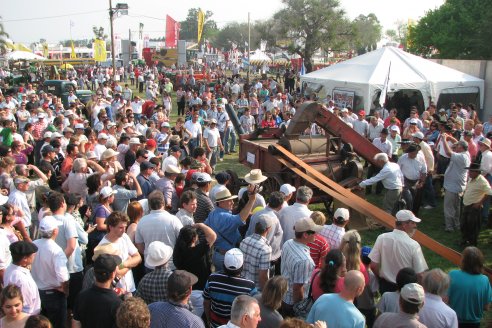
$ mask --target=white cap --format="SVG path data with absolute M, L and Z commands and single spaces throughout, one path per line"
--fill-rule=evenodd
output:
M 237 270 L 241 268 L 243 266 L 244 258 L 243 254 L 240 249 L 236 248 L 233 248 L 226 252 L 226 253 L 224 257 L 224 267 L 230 270 Z
M 409 283 L 405 285 L 404 285 L 400 292 L 400 296 L 406 301 L 413 304 L 421 304 L 424 302 L 425 298 L 425 294 L 424 290 L 422 286 L 416 283 Z
M 80 123 L 79 123 L 75 125 L 75 129 L 85 129 L 84 125 Z
M 344 219 L 342 220 L 345 221 L 349 220 L 350 216 L 349 210 L 345 208 L 339 208 L 335 211 L 334 216 L 335 220 L 336 219 L 340 217 Z
M 296 191 L 296 188 L 289 184 L 282 184 L 279 191 L 285 195 L 286 196 Z
M 48 131 L 46 131 L 43 136 L 43 138 L 51 138 L 52 136 L 52 132 Z
M 390 128 L 391 131 L 396 131 L 399 135 L 400 131 L 400 128 L 398 126 L 394 125 L 393 124 Z
M 127 123 L 123 125 L 123 129 L 130 128 L 128 127 L 132 127 L 134 126 L 130 123 Z
M 396 213 L 396 221 L 401 222 L 412 221 L 417 223 L 421 222 L 421 219 L 417 218 L 410 210 L 401 210 Z
M 147 250 L 147 254 L 145 260 L 145 264 L 149 267 L 153 267 L 160 266 L 167 263 L 171 258 L 173 253 L 173 249 L 169 246 L 160 241 L 154 241 L 149 244 Z
M 348 114 L 348 109 L 347 108 L 343 108 L 340 112 L 342 113 L 347 112 Z
M 42 232 L 50 232 L 59 227 L 62 223 L 62 222 L 57 220 L 57 219 L 52 216 L 45 216 L 40 222 L 39 226 L 39 230 Z
M 43 113 L 38 113 L 37 116 L 39 119 L 44 118 L 47 116 Z
M 171 164 L 167 164 L 169 165 L 166 165 L 165 172 L 168 173 L 173 174 L 177 174 L 181 173 L 180 169 L 176 166 Z
M 170 126 L 169 122 L 163 122 L 161 125 L 161 127 L 170 127 Z
M 99 139 L 103 139 L 107 140 L 109 138 L 107 134 L 103 133 L 99 133 L 98 138 Z
M 55 138 L 60 138 L 64 136 L 58 132 L 53 132 L 55 133 L 52 133 L 51 137 L 52 139 Z
M 412 124 L 418 124 L 418 120 L 415 118 L 413 118 L 409 120 L 409 123 Z
M 74 115 L 73 111 L 72 110 L 68 110 L 64 112 L 64 116 L 70 116 Z
M 129 143 L 132 144 L 141 144 L 140 139 L 138 138 L 134 137 L 130 139 Z
M 106 186 L 101 189 L 100 194 L 103 198 L 106 198 L 112 195 L 117 193 L 117 190 L 113 190 L 111 187 L 107 186 Z
M 213 118 L 210 120 L 210 124 L 217 124 L 217 120 Z
M 412 133 L 412 137 L 413 137 L 423 140 L 424 138 L 424 134 L 421 132 L 419 131 L 417 132 L 413 134 Z

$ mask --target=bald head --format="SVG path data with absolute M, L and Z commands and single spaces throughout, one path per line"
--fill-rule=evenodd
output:
M 347 291 L 352 293 L 356 293 L 361 289 L 363 290 L 365 286 L 365 280 L 363 275 L 360 271 L 356 270 L 351 270 L 346 273 L 346 274 L 344 278 L 344 287 Z

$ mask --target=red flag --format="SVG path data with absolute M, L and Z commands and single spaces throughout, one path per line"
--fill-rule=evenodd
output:
M 165 39 L 166 48 L 176 48 L 177 46 L 177 40 L 179 39 L 179 35 L 180 23 L 176 21 L 171 17 L 168 14 L 166 17 L 166 41 Z

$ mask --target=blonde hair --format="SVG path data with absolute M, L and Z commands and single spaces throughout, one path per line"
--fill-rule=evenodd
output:
M 8 157 L 6 156 L 0 159 L 0 167 L 4 169 L 8 167 L 8 166 L 15 165 L 15 161 L 12 157 Z
M 312 219 L 316 225 L 325 225 L 326 221 L 326 218 L 324 214 L 320 211 L 314 211 L 310 216 L 311 220 Z
M 357 230 L 350 230 L 345 233 L 343 237 L 340 245 L 340 249 L 344 255 L 346 259 L 346 267 L 347 271 L 354 270 L 360 270 L 360 266 L 361 242 L 361 237 Z

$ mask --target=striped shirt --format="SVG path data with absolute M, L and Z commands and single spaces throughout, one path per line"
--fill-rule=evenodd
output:
M 209 300 L 211 304 L 210 315 L 210 321 L 211 327 L 217 327 L 226 324 L 230 318 L 230 315 L 232 304 L 235 298 L 240 295 L 248 295 L 252 296 L 258 292 L 253 281 L 240 277 L 229 276 L 222 272 L 221 272 L 211 274 L 206 284 L 203 293 L 204 300 Z
M 321 268 L 322 265 L 326 256 L 330 249 L 330 247 L 328 243 L 324 237 L 319 234 L 315 234 L 315 239 L 312 243 L 308 243 L 307 245 L 310 249 L 310 255 L 315 265 L 315 268 Z
M 201 318 L 191 312 L 185 305 L 168 302 L 156 302 L 149 305 L 149 309 L 151 318 L 150 328 L 173 328 L 178 327 L 201 328 L 205 327 Z
M 268 244 L 266 238 L 259 235 L 255 233 L 249 237 L 245 238 L 240 244 L 240 248 L 244 255 L 243 274 L 244 277 L 255 282 L 257 287 L 259 288 L 259 270 L 267 270 L 270 268 L 270 264 L 272 252 L 272 248 Z
M 141 280 L 139 284 L 135 295 L 143 299 L 147 305 L 156 302 L 168 301 L 167 282 L 173 271 L 169 270 L 165 267 L 160 267 L 155 270 L 146 274 Z
M 307 297 L 308 290 L 307 285 L 309 283 L 312 272 L 314 269 L 314 263 L 310 255 L 308 246 L 298 242 L 294 239 L 290 239 L 285 242 L 282 249 L 281 271 L 281 275 L 288 279 L 289 288 L 283 300 L 287 304 L 294 305 L 293 294 L 293 284 L 304 284 L 304 298 Z
M 203 192 L 199 187 L 195 190 L 197 201 L 197 208 L 195 214 L 194 213 L 195 222 L 200 223 L 204 222 L 212 211 L 214 210 L 214 206 L 208 195 Z

